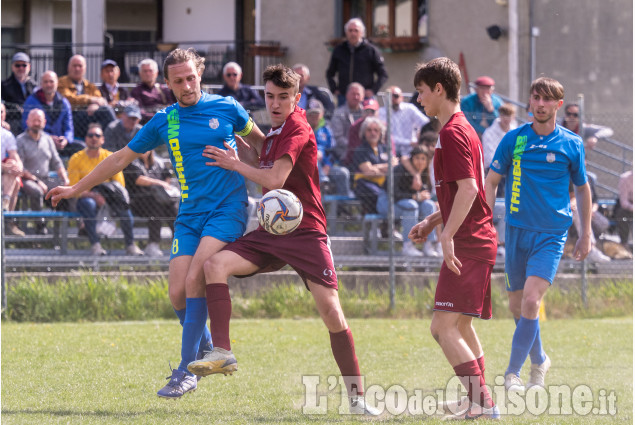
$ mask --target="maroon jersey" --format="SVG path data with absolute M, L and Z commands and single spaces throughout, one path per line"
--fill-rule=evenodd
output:
M 297 106 L 280 127 L 272 128 L 268 134 L 264 143 L 260 157 L 260 169 L 272 168 L 275 161 L 287 154 L 293 163 L 293 167 L 282 188 L 292 192 L 299 198 L 303 206 L 304 213 L 299 229 L 314 229 L 326 234 L 326 219 L 324 210 L 322 205 L 317 164 L 317 143 L 313 132 L 306 119 L 305 111 Z M 263 195 L 270 189 L 263 187 Z
M 447 222 L 458 188 L 456 181 L 468 178 L 474 178 L 478 189 L 478 193 L 468 214 L 454 236 L 454 245 L 457 258 L 461 256 L 478 260 L 491 264 L 495 263 L 497 245 L 491 209 L 486 201 L 484 186 L 484 173 L 482 147 L 476 132 L 466 119 L 463 112 L 456 112 L 440 131 L 439 138 L 434 155 L 434 174 L 436 191 L 443 223 Z

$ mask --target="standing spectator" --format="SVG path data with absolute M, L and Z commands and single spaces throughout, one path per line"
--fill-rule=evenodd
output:
M 299 63 L 294 65 L 292 69 L 301 76 L 299 90 L 302 95 L 297 105 L 304 109 L 308 110 L 310 100 L 315 99 L 319 100 L 322 104 L 324 109 L 324 117 L 327 121 L 330 120 L 333 114 L 335 107 L 329 95 L 319 90 L 317 86 L 308 85 L 310 78 L 310 72 L 308 67 L 304 64 Z
M 588 151 L 593 150 L 597 144 L 599 138 L 608 138 L 612 136 L 614 132 L 611 128 L 592 124 L 583 123 L 582 128 L 584 130 L 580 134 L 580 112 L 578 104 L 568 104 L 565 108 L 565 116 L 562 122 L 562 126 L 581 136 L 584 141 L 585 150 Z
M 23 123 L 23 127 L 26 127 L 26 120 L 30 111 L 35 108 L 40 109 L 44 112 L 46 119 L 46 126 L 44 129 L 52 138 L 60 156 L 68 158 L 85 147 L 82 141 L 74 139 L 74 129 L 72 111 L 69 101 L 58 92 L 58 75 L 53 71 L 47 71 L 42 74 L 40 81 L 40 87 L 31 95 L 27 99 L 24 105 Z
M 614 217 L 617 222 L 617 229 L 621 244 L 628 250 L 630 251 L 629 242 L 629 234 L 632 233 L 633 227 L 633 171 L 627 171 L 621 175 L 618 184 L 618 198 L 615 208 Z
M 391 95 L 391 106 L 392 110 L 391 121 L 391 133 L 397 156 L 403 157 L 407 160 L 413 147 L 417 145 L 419 133 L 424 126 L 430 122 L 429 118 L 419 111 L 417 107 L 412 104 L 407 102 L 403 102 L 403 97 L 402 90 L 396 86 L 392 86 L 387 90 Z M 387 114 L 386 107 L 380 109 L 379 116 L 385 123 L 387 119 Z
M 99 89 L 92 83 L 85 79 L 86 69 L 86 59 L 81 55 L 74 55 L 69 59 L 68 68 L 68 74 L 60 78 L 58 84 L 58 90 L 69 102 L 73 110 L 74 136 L 80 139 L 84 138 L 89 124 L 95 122 L 100 123 L 102 127 L 106 127 L 110 122 L 116 119 L 113 109 L 108 104 L 107 100 L 101 96 Z
M 119 119 L 110 123 L 104 132 L 105 142 L 103 148 L 111 152 L 115 152 L 121 149 L 128 144 L 142 127 L 140 121 L 142 117 L 140 109 L 137 105 L 132 104 L 125 107 Z
M 242 75 L 243 77 L 242 68 L 235 62 L 229 62 L 223 66 L 223 76 L 224 84 L 220 91 L 217 94 L 221 96 L 230 96 L 234 98 L 247 110 L 254 109 L 263 109 L 265 106 L 265 102 L 258 92 L 249 86 L 241 83 Z
M 491 125 L 498 116 L 498 110 L 503 103 L 502 99 L 498 95 L 494 94 L 495 82 L 491 77 L 485 76 L 481 76 L 475 80 L 476 88 L 476 92 L 466 96 L 461 100 L 461 109 L 468 121 L 477 132 L 479 138 L 482 137 L 483 132 Z
M 159 84 L 157 81 L 159 71 L 157 62 L 150 58 L 146 58 L 138 64 L 139 74 L 141 80 L 138 84 L 131 92 L 131 97 L 137 100 L 141 109 L 142 115 L 141 124 L 144 124 L 152 118 L 156 112 L 176 102 L 176 100 L 172 92 L 167 86 Z
M 1 152 L 0 157 L 1 161 L 2 181 L 2 211 L 14 211 L 16 204 L 21 182 L 20 177 L 23 170 L 23 166 L 17 151 L 17 144 L 15 138 L 11 132 L 4 128 L 0 128 L 0 146 Z M 12 221 L 6 223 L 5 233 L 10 235 L 19 236 L 25 236 L 25 233 Z M 4 103 L 2 103 L 2 120 L 4 120 L 6 112 Z
M 68 179 L 66 171 L 57 151 L 55 144 L 50 135 L 45 132 L 46 120 L 44 112 L 39 109 L 31 109 L 26 121 L 27 130 L 17 137 L 18 154 L 23 164 L 23 172 L 22 177 L 23 189 L 31 211 L 41 211 L 43 207 L 44 195 L 51 189 L 59 185 L 59 183 L 68 184 Z M 46 221 L 43 219 L 36 223 L 36 234 L 47 234 Z M 49 171 L 57 171 L 57 178 L 49 177 Z
M 327 182 L 334 188 L 334 194 L 352 197 L 354 196 L 350 189 L 350 174 L 349 170 L 332 162 L 330 153 L 333 142 L 332 132 L 324 119 L 324 109 L 322 103 L 316 99 L 312 99 L 309 103 L 308 109 L 306 112 L 307 121 L 313 130 L 316 138 L 318 153 L 318 169 L 320 176 L 320 183 Z
M 30 62 L 30 58 L 25 52 L 18 52 L 12 56 L 11 67 L 12 73 L 8 78 L 1 83 L 1 97 L 7 108 L 8 121 L 12 128 L 13 134 L 19 134 L 24 127 L 21 127 L 22 115 L 22 106 L 25 102 L 27 97 L 31 95 L 35 87 L 35 83 L 31 79 L 29 75 L 31 69 Z
M 178 212 L 178 205 L 180 197 L 179 190 L 170 184 L 171 170 L 165 166 L 162 160 L 155 158 L 154 151 L 150 149 L 132 162 L 124 171 L 126 187 L 130 195 L 132 213 L 138 217 L 144 217 L 148 218 L 149 242 L 144 251 L 145 255 L 153 257 L 163 256 L 160 246 L 162 221 L 166 222 L 174 234 L 174 221 Z
M 409 160 L 413 168 L 419 175 L 421 181 L 425 183 L 421 186 L 416 185 L 412 175 L 402 163 L 394 168 L 394 210 L 395 218 L 401 219 L 403 245 L 402 254 L 408 256 L 418 256 L 439 257 L 440 246 L 437 242 L 436 231 L 432 231 L 424 243 L 424 252 L 419 251 L 408 237 L 410 230 L 419 222 L 433 213 L 438 209 L 436 202 L 431 198 L 431 184 L 428 172 L 429 164 L 433 154 L 426 146 L 415 146 L 410 153 Z M 389 199 L 385 191 L 379 194 L 377 202 L 377 211 L 384 216 L 388 215 Z
M 507 133 L 497 148 L 485 185 L 488 204 L 493 211 L 498 184 L 502 175 L 508 175 L 505 198 L 506 218 L 505 242 L 506 250 L 505 262 L 506 284 L 510 310 L 517 322 L 511 345 L 511 352 L 504 383 L 507 390 L 522 392 L 525 388 L 519 374 L 529 355 L 531 362 L 530 377 L 526 387 L 545 386 L 545 376 L 551 365 L 551 360 L 543 349 L 540 333 L 539 307 L 556 274 L 572 219 L 569 185 L 573 182 L 581 230 L 574 249 L 574 258 L 581 261 L 587 257 L 592 247 L 591 214 L 591 191 L 586 172 L 583 142 L 581 138 L 556 124 L 557 111 L 563 106 L 564 89 L 559 81 L 541 76 L 532 82 L 530 89 L 530 108 L 534 117 L 533 121 Z
M 430 328 L 432 335 L 440 346 L 448 362 L 467 391 L 468 401 L 466 408 L 457 413 L 456 419 L 499 419 L 500 412 L 492 400 L 484 380 L 485 361 L 482 346 L 472 324 L 473 317 L 490 319 L 492 315 L 491 300 L 491 275 L 496 257 L 495 230 L 492 223 L 492 209 L 488 207 L 483 182 L 484 174 L 480 140 L 460 109 L 459 93 L 461 84 L 461 73 L 457 64 L 444 57 L 433 60 L 418 68 L 414 79 L 419 101 L 429 115 L 437 117 L 442 125 L 434 155 L 435 182 L 440 209 L 413 227 L 409 236 L 415 243 L 423 242 L 434 228 L 440 224 L 444 226 L 439 238 L 442 248 L 444 260 L 440 270 L 435 296 L 432 321 Z
M 507 132 L 517 127 L 516 120 L 516 107 L 510 103 L 505 103 L 498 108 L 499 117 L 495 119 L 491 126 L 488 127 L 484 132 L 482 136 L 483 151 L 485 170 L 486 175 L 487 173 L 495 152 L 502 139 Z M 505 193 L 499 193 L 500 197 Z
M 385 137 L 386 128 L 381 120 L 375 117 L 368 117 L 361 126 L 360 133 L 361 145 L 355 152 L 353 157 L 354 177 L 355 184 L 354 189 L 356 196 L 360 201 L 363 209 L 365 213 L 375 213 L 378 196 L 382 193 L 388 170 L 388 156 L 386 146 L 383 142 Z M 398 162 L 396 157 L 392 157 L 396 166 Z
M 342 105 L 345 100 L 344 94 L 351 83 L 356 82 L 361 84 L 364 89 L 364 97 L 369 98 L 374 97 L 389 78 L 384 65 L 384 59 L 377 48 L 364 38 L 366 29 L 360 18 L 352 18 L 344 25 L 346 40 L 334 48 L 326 73 L 326 76 L 331 92 L 338 97 L 338 106 Z M 337 83 L 334 79 L 337 74 Z
M 358 83 L 351 83 L 346 92 L 346 103 L 337 108 L 331 120 L 331 127 L 335 141 L 333 148 L 333 156 L 335 161 L 342 161 L 345 157 L 349 140 L 349 129 L 362 115 L 363 110 L 361 105 L 364 98 L 364 89 L 362 85 Z
M 107 204 L 114 215 L 120 219 L 120 225 L 123 232 L 127 255 L 143 255 L 143 253 L 134 242 L 133 225 L 133 218 L 129 202 L 129 195 L 125 188 L 125 182 L 123 173 L 119 172 L 105 182 L 79 194 L 77 201 L 77 211 L 82 215 L 87 235 L 91 244 L 91 255 L 106 255 L 107 253 L 100 244 L 100 237 L 97 232 L 96 228 L 99 209 Z M 97 123 L 91 123 L 88 128 L 86 136 L 86 148 L 71 157 L 68 165 L 69 185 L 75 185 L 80 180 L 87 175 L 105 159 L 113 153 L 102 148 L 104 141 L 102 127 Z
M 120 113 L 125 106 L 130 103 L 128 100 L 133 101 L 127 89 L 121 86 L 118 82 L 121 72 L 115 60 L 107 59 L 101 64 L 101 77 L 102 83 L 99 89 L 103 98 L 105 98 L 109 105 L 114 108 L 116 113 Z

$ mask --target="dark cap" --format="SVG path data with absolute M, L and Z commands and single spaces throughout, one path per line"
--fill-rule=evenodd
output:
M 365 109 L 371 109 L 375 111 L 379 110 L 379 104 L 375 99 L 371 98 L 367 99 L 365 99 L 362 103 L 362 108 Z
M 108 66 L 112 66 L 117 67 L 117 62 L 111 59 L 107 59 L 102 62 L 101 69 L 102 69 Z
M 139 107 L 133 104 L 125 107 L 123 113 L 127 116 L 133 118 L 141 119 L 141 112 Z
M 495 83 L 494 79 L 488 76 L 480 76 L 482 77 L 478 77 L 475 81 L 476 86 L 485 86 L 490 87 L 495 85 Z
M 15 53 L 12 58 L 12 63 L 19 62 L 17 61 L 22 61 L 28 63 L 30 63 L 30 58 L 26 53 L 22 52 L 17 52 L 19 53 Z
M 316 99 L 311 99 L 308 104 L 307 107 L 307 114 L 317 113 L 321 113 L 324 112 L 324 108 L 322 102 Z

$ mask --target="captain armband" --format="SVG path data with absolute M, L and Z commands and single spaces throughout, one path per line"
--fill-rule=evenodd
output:
M 247 123 L 243 129 L 242 131 L 236 132 L 236 134 L 242 137 L 246 136 L 250 134 L 254 126 L 254 122 L 252 118 L 250 117 Z

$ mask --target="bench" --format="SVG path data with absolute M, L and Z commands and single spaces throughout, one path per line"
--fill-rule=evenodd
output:
M 361 206 L 360 202 L 357 198 L 344 195 L 324 195 L 322 198 L 322 204 L 324 207 L 326 213 L 327 223 L 327 233 L 330 235 L 338 234 L 339 230 L 338 221 L 338 208 L 343 205 L 350 206 Z
M 54 224 L 52 239 L 55 245 L 60 247 L 61 254 L 64 255 L 68 252 L 68 229 L 69 219 L 74 218 L 79 218 L 80 214 L 76 212 L 56 211 L 3 211 L 3 215 L 5 219 L 37 220 L 38 219 L 53 220 Z M 47 238 L 43 236 L 36 238 L 39 240 Z M 18 240 L 25 240 L 21 236 Z
M 379 214 L 365 214 L 362 220 L 362 231 L 365 249 L 368 254 L 374 255 L 378 255 L 378 246 L 379 238 L 378 233 L 380 226 L 387 218 Z

